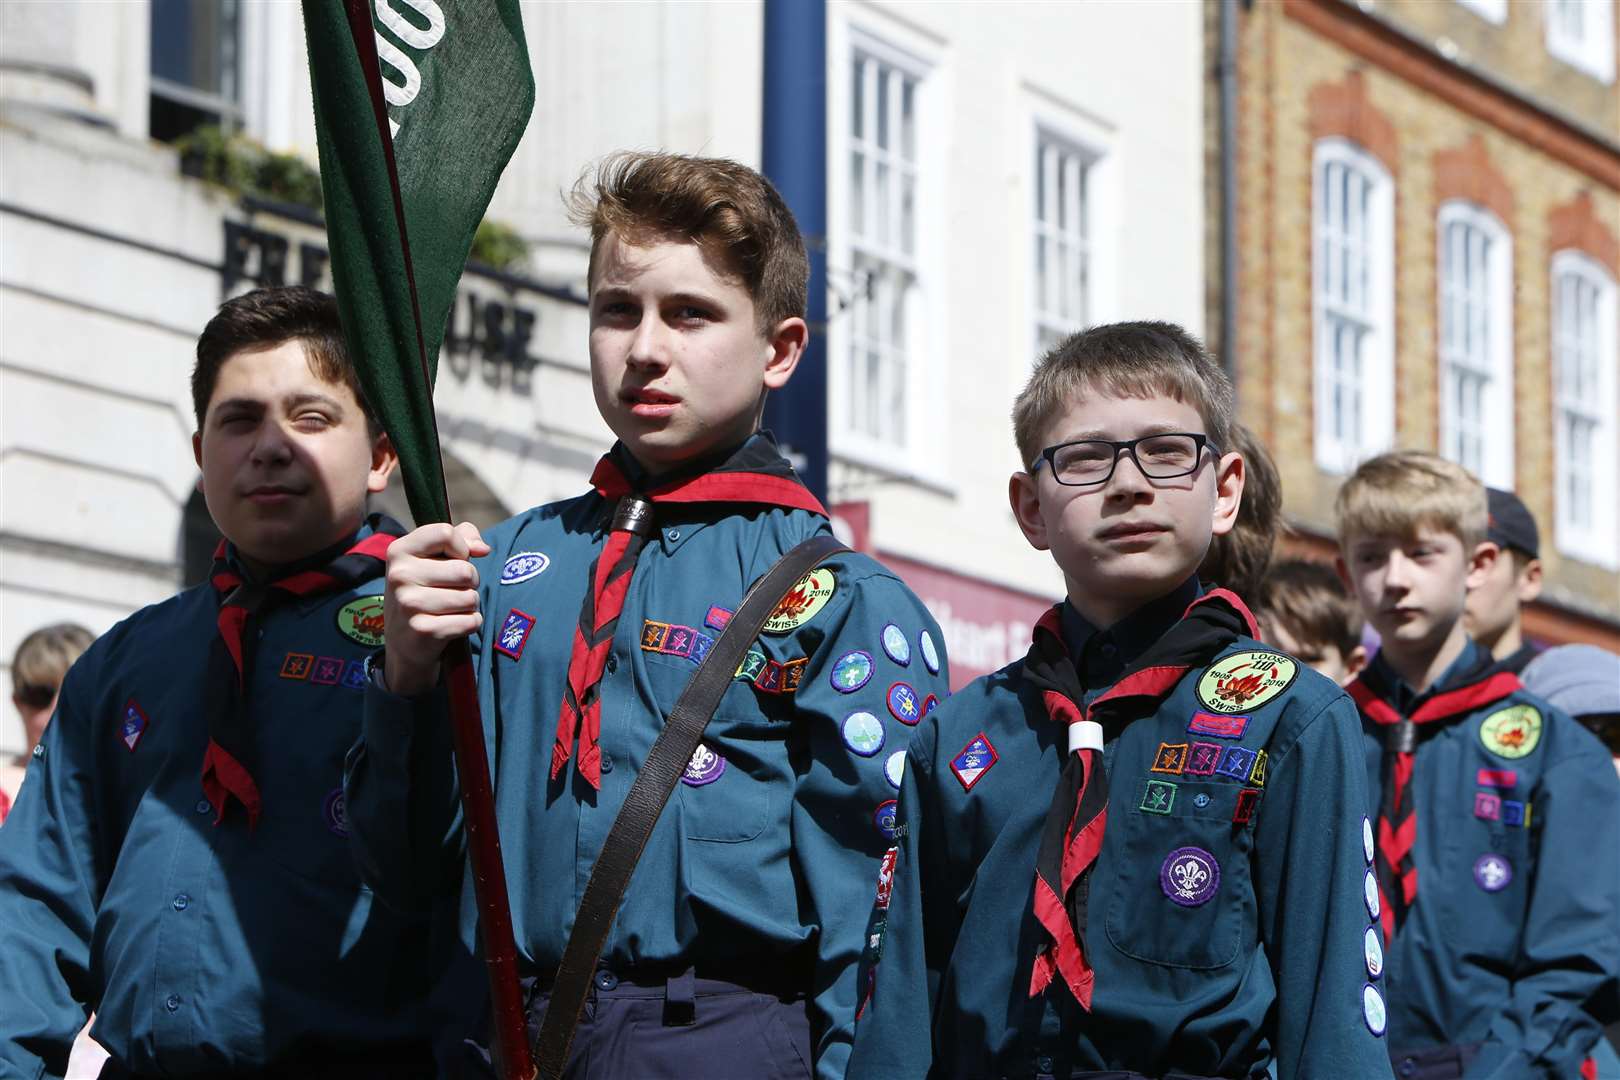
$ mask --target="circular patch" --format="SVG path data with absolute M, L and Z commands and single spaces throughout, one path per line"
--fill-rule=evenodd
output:
M 873 671 L 873 660 L 870 654 L 864 651 L 857 650 L 846 653 L 837 660 L 830 671 L 829 679 L 834 689 L 843 693 L 852 693 L 860 689 L 871 679 Z
M 938 674 L 940 667 L 940 661 L 936 647 L 929 631 L 925 629 L 919 633 L 919 645 L 923 662 L 930 674 Z
M 844 743 L 852 752 L 865 757 L 875 756 L 882 748 L 885 741 L 885 734 L 881 721 L 872 713 L 865 711 L 857 711 L 847 715 L 842 724 L 842 735 Z
M 1528 705 L 1514 705 L 1492 713 L 1482 722 L 1479 737 L 1486 750 L 1500 757 L 1511 760 L 1521 758 L 1532 752 L 1539 743 L 1544 720 L 1538 710 Z
M 910 644 L 905 634 L 897 625 L 891 623 L 884 626 L 881 637 L 884 651 L 893 661 L 902 666 L 909 666 L 911 658 Z
M 922 715 L 926 716 L 932 713 L 939 705 L 939 700 L 936 695 L 930 693 L 924 699 L 922 705 Z
M 897 800 L 891 799 L 880 804 L 874 812 L 873 819 L 876 828 L 888 839 L 893 840 L 897 835 Z
M 905 761 L 905 751 L 901 750 L 890 754 L 885 763 L 884 769 L 885 777 L 889 784 L 897 790 L 900 788 L 903 777 Z
M 1370 866 L 1373 862 L 1375 854 L 1373 829 L 1370 820 L 1364 816 L 1362 834 L 1365 860 Z
M 1368 974 L 1371 979 L 1378 979 L 1381 975 L 1383 964 L 1383 951 L 1379 933 L 1376 927 L 1369 926 L 1364 933 L 1364 956 Z
M 682 775 L 682 782 L 694 787 L 707 785 L 718 779 L 726 769 L 726 760 L 701 742 L 694 751 Z
M 1370 984 L 1365 984 L 1362 992 L 1364 1020 L 1369 1030 L 1376 1036 L 1382 1036 L 1385 1030 L 1387 1015 L 1385 1004 L 1377 988 Z
M 379 594 L 355 599 L 342 606 L 336 614 L 337 630 L 346 637 L 362 645 L 372 648 L 384 645 L 384 597 Z
M 1506 858 L 1493 852 L 1480 857 L 1475 863 L 1473 869 L 1474 878 L 1481 889 L 1493 893 L 1501 891 L 1509 885 L 1513 878 L 1512 866 Z
M 895 682 L 889 689 L 886 696 L 888 709 L 895 718 L 906 725 L 916 725 L 922 717 L 922 703 L 913 688 L 905 682 Z
M 1300 665 L 1292 659 L 1276 652 L 1247 651 L 1225 657 L 1206 670 L 1198 682 L 1197 697 L 1200 703 L 1214 712 L 1229 714 L 1255 709 L 1285 692 L 1297 677 Z
M 1160 883 L 1166 896 L 1180 906 L 1193 907 L 1206 903 L 1216 893 L 1220 880 L 1220 867 L 1214 856 L 1201 848 L 1189 846 L 1177 849 L 1168 855 L 1161 866 Z
M 1373 870 L 1368 870 L 1365 875 L 1364 882 L 1364 898 L 1369 917 L 1375 921 L 1379 918 L 1381 909 L 1377 882 Z
M 343 789 L 339 787 L 329 792 L 323 803 L 323 817 L 329 830 L 338 836 L 346 838 L 349 834 Z
M 501 585 L 511 585 L 532 579 L 546 570 L 549 565 L 549 557 L 539 552 L 520 552 L 510 556 L 503 565 L 500 580 Z
M 817 567 L 800 579 L 778 603 L 762 628 L 764 633 L 785 634 L 806 623 L 822 609 L 835 592 L 835 579 L 831 570 Z

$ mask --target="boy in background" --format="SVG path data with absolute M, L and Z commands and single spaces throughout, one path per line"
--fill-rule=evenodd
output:
M 54 711 L 61 683 L 69 668 L 94 640 L 94 634 L 80 626 L 63 622 L 38 629 L 24 637 L 14 654 L 11 665 L 12 701 L 22 721 L 26 742 L 23 753 L 11 763 L 0 767 L 0 825 L 4 821 L 16 796 L 28 763 Z
M 1329 565 L 1303 559 L 1288 559 L 1274 564 L 1261 591 L 1257 615 L 1264 640 L 1300 660 L 1341 686 L 1349 682 L 1367 663 L 1367 653 L 1362 641 L 1364 621 L 1342 578 Z
M 1487 488 L 1488 510 L 1487 539 L 1498 547 L 1500 555 L 1490 564 L 1479 583 L 1470 589 L 1463 614 L 1463 628 L 1479 647 L 1492 655 L 1503 670 L 1519 674 L 1540 650 L 1524 640 L 1522 629 L 1522 608 L 1538 597 L 1542 588 L 1542 565 L 1539 558 L 1539 533 L 1534 517 L 1514 493 L 1494 488 Z
M 1200 581 L 1208 586 L 1229 589 L 1250 606 L 1257 605 L 1267 577 L 1279 533 L 1283 531 L 1281 478 L 1270 455 L 1253 431 L 1244 425 L 1235 422 L 1232 426 L 1233 450 L 1241 455 L 1245 464 L 1244 492 L 1235 523 L 1229 531 L 1214 536 L 1198 573 Z

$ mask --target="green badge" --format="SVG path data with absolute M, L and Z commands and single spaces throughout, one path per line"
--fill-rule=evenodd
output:
M 1480 729 L 1480 738 L 1483 745 L 1489 752 L 1506 759 L 1519 759 L 1531 753 L 1539 743 L 1543 726 L 1543 720 L 1538 710 L 1529 705 L 1515 705 L 1496 711 L 1485 718 Z
M 1147 784 L 1140 806 L 1141 811 L 1158 814 L 1169 814 L 1173 806 L 1178 785 L 1171 782 L 1150 780 Z
M 1292 659 L 1276 652 L 1247 651 L 1225 657 L 1204 672 L 1197 685 L 1197 698 L 1204 707 L 1218 713 L 1231 714 L 1258 708 L 1286 691 L 1298 675 L 1299 665 Z
M 364 646 L 377 647 L 384 645 L 384 598 L 381 594 L 355 599 L 344 605 L 336 614 L 337 630 L 346 637 Z

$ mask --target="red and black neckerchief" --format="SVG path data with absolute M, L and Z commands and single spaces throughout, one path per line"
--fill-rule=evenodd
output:
M 1061 606 L 1050 609 L 1036 625 L 1022 677 L 1040 691 L 1049 719 L 1066 727 L 1069 749 L 1044 826 L 1037 861 L 1033 912 L 1049 936 L 1035 959 L 1028 996 L 1038 996 L 1058 974 L 1083 1009 L 1090 1011 L 1095 974 L 1084 944 L 1090 875 L 1102 846 L 1107 817 L 1108 785 L 1103 753 L 1104 742 L 1174 689 L 1187 671 L 1207 666 L 1240 635 L 1256 636 L 1255 621 L 1238 596 L 1226 590 L 1214 590 L 1196 599 L 1177 622 L 1088 707 L 1082 705 L 1085 689 L 1061 633 Z M 1094 725 L 1088 733 L 1074 725 Z
M 760 434 L 712 467 L 661 480 L 651 487 L 638 491 L 617 456 L 626 452 L 619 446 L 600 460 L 590 479 L 593 487 L 613 507 L 610 534 L 588 573 L 591 586 L 586 592 L 574 637 L 549 774 L 556 779 L 570 758 L 577 734 L 579 747 L 576 769 L 593 788 L 600 789 L 600 683 L 642 546 L 653 527 L 653 505 L 663 503 L 742 503 L 805 510 L 827 517 L 827 510 L 801 482 L 768 436 Z
M 246 811 L 250 827 L 255 827 L 263 807 L 256 781 L 257 741 L 246 691 L 252 681 L 258 622 L 283 602 L 344 590 L 382 575 L 387 548 L 405 529 L 388 517 L 376 513 L 368 519 L 371 533 L 345 547 L 336 548 L 266 584 L 248 580 L 227 560 L 227 545 L 223 540 L 216 550 L 210 580 L 219 599 L 218 632 L 209 655 L 207 719 L 209 740 L 202 767 L 202 787 L 216 809 L 215 824 L 220 824 L 233 797 Z
M 1375 661 L 1346 687 L 1365 717 L 1384 728 L 1383 781 L 1378 824 L 1375 863 L 1380 903 L 1380 919 L 1386 940 L 1391 940 L 1417 896 L 1418 877 L 1413 855 L 1418 822 L 1411 787 L 1417 744 L 1454 721 L 1512 694 L 1523 686 L 1515 673 L 1501 668 L 1485 650 L 1480 649 L 1473 664 L 1416 699 L 1406 716 L 1395 705 L 1394 673 L 1383 663 Z

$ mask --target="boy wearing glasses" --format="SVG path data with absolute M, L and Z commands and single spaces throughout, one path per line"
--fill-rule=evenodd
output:
M 1043 358 L 1013 408 L 1023 470 L 1010 478 L 1010 506 L 1031 545 L 1050 552 L 1064 574 L 1068 596 L 1037 623 L 1027 657 L 956 692 L 912 738 L 903 775 L 898 838 L 881 875 L 867 957 L 870 972 L 849 1075 L 854 1078 L 1022 1076 L 1055 1077 L 1262 1076 L 1274 1062 L 1279 1077 L 1388 1076 L 1371 836 L 1354 705 L 1333 683 L 1256 641 L 1252 616 L 1231 592 L 1202 590 L 1195 573 L 1214 536 L 1230 530 L 1244 489 L 1244 460 L 1231 446 L 1232 387 L 1195 339 L 1168 323 L 1127 323 L 1084 330 Z

